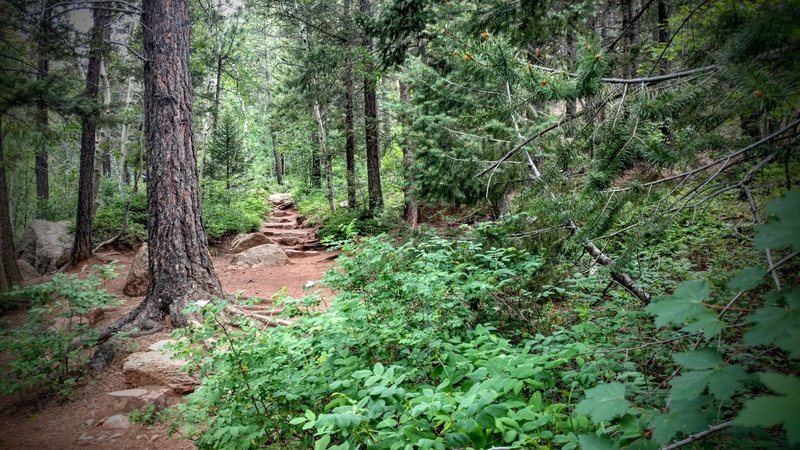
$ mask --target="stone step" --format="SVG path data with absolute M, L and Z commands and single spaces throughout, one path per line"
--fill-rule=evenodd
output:
M 288 256 L 288 251 L 292 250 L 295 251 L 322 251 L 326 249 L 319 241 L 313 240 L 312 241 L 300 242 L 284 247 L 284 251 L 286 251 Z
M 266 236 L 271 237 L 275 236 L 278 237 L 284 237 L 289 236 L 301 238 L 307 238 L 311 237 L 315 235 L 314 231 L 310 229 L 301 230 L 285 229 L 265 229 L 261 232 Z
M 268 220 L 272 223 L 287 223 L 296 224 L 297 222 L 297 217 L 291 216 L 287 216 L 285 217 L 269 217 Z
M 299 250 L 288 248 L 284 249 L 285 253 L 291 258 L 300 258 L 317 256 L 321 254 L 321 252 L 316 250 Z
M 272 217 L 287 217 L 292 215 L 292 212 L 288 211 L 280 210 L 276 210 L 271 213 Z
M 294 229 L 297 225 L 293 223 L 281 222 L 271 222 L 270 223 L 266 223 L 262 226 L 265 228 L 288 229 Z

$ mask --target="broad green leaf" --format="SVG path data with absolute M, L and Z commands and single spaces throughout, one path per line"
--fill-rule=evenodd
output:
M 668 324 L 684 325 L 685 321 L 696 319 L 698 315 L 709 312 L 708 310 L 702 303 L 710 294 L 710 285 L 705 281 L 686 281 L 681 284 L 672 295 L 661 300 L 650 304 L 645 310 L 651 314 L 656 316 L 655 323 L 657 327 L 662 327 Z
M 724 323 L 718 319 L 718 315 L 703 304 L 710 294 L 710 287 L 707 281 L 687 281 L 680 284 L 671 297 L 666 297 L 647 306 L 645 310 L 655 316 L 655 323 L 658 328 L 663 327 L 669 324 L 683 326 L 682 330 L 688 332 L 702 331 L 706 339 L 716 336 L 724 327 Z
M 745 401 L 743 409 L 734 421 L 735 425 L 750 427 L 770 427 L 781 424 L 786 432 L 789 444 L 794 445 L 800 443 L 800 381 L 797 377 L 772 373 L 763 373 L 758 376 L 764 384 L 773 391 L 782 396 L 763 396 Z
M 582 434 L 578 436 L 581 450 L 615 450 L 619 449 L 619 446 L 606 436 L 599 436 L 595 434 Z
M 328 433 L 321 438 L 316 441 L 314 447 L 315 450 L 322 450 L 327 449 L 328 445 L 331 441 L 331 437 Z
M 586 398 L 576 405 L 576 411 L 580 413 L 588 416 L 596 423 L 608 421 L 625 414 L 630 406 L 630 402 L 625 397 L 625 387 L 622 383 L 612 382 L 613 383 L 601 384 L 586 391 Z
M 669 414 L 657 414 L 650 423 L 648 428 L 653 431 L 652 437 L 655 442 L 661 445 L 665 445 L 673 439 L 677 434 L 686 435 L 700 431 L 707 428 L 713 418 L 705 408 L 711 404 L 709 396 L 702 396 L 687 400 L 677 400 L 673 399 L 670 403 Z
M 783 347 L 790 342 L 783 342 L 792 336 L 791 331 L 800 329 L 800 288 L 796 288 L 787 292 L 784 296 L 787 307 L 773 306 L 764 306 L 759 308 L 747 317 L 746 321 L 753 323 L 753 327 L 745 333 L 744 343 L 749 346 L 764 345 L 776 345 L 783 341 L 782 349 L 790 350 Z
M 800 250 L 800 215 L 800 192 L 794 191 L 788 193 L 783 197 L 772 201 L 767 205 L 766 212 L 775 217 L 766 224 L 756 225 L 757 234 L 754 241 L 756 248 L 761 249 L 790 247 L 795 250 Z
M 673 355 L 673 360 L 687 369 L 694 370 L 700 370 L 718 367 L 723 360 L 720 354 L 713 350 L 707 348 L 694 351 L 682 352 Z
M 721 367 L 705 370 L 686 371 L 672 380 L 670 394 L 673 399 L 688 400 L 700 396 L 707 388 L 714 397 L 720 400 L 728 400 L 736 393 L 743 389 L 743 382 L 747 377 L 747 373 L 740 365 L 726 365 Z
M 753 289 L 759 286 L 763 280 L 766 272 L 763 268 L 753 267 L 749 267 L 741 270 L 732 278 L 728 281 L 728 287 L 733 290 L 740 291 L 745 291 Z

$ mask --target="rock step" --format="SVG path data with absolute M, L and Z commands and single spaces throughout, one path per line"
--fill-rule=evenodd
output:
M 276 229 L 272 230 L 268 229 L 261 230 L 265 236 L 272 237 L 272 236 L 281 237 L 289 237 L 306 238 L 310 237 L 316 233 L 312 230 L 308 229 L 303 230 L 283 229 Z
M 288 216 L 276 217 L 272 216 L 267 219 L 272 223 L 287 223 L 296 224 L 297 222 L 297 217 L 295 216 Z
M 284 250 L 287 255 L 291 258 L 300 258 L 316 256 L 320 255 L 320 251 L 314 250 L 297 250 L 288 248 Z
M 292 215 L 293 214 L 289 211 L 280 210 L 276 210 L 271 213 L 272 217 L 287 217 Z
M 293 223 L 281 222 L 272 222 L 270 223 L 266 223 L 262 226 L 265 228 L 288 229 L 294 229 L 297 225 Z
M 290 246 L 284 247 L 284 251 L 289 255 L 289 251 L 322 251 L 326 248 L 318 241 L 307 241 L 307 242 L 295 244 Z

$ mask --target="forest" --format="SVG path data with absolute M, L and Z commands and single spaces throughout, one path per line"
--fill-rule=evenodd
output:
M 0 448 L 195 449 L 743 449 L 800 448 L 800 26 L 800 1 L 779 0 L 0 0 Z

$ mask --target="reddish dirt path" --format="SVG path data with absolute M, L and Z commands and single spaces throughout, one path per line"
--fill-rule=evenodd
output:
M 70 401 L 61 404 L 51 399 L 30 400 L 17 397 L 0 397 L 0 449 L 124 449 L 129 450 L 152 449 L 195 449 L 193 441 L 177 435 L 168 436 L 166 424 L 160 423 L 150 426 L 131 425 L 128 429 L 110 430 L 92 425 L 96 410 L 108 392 L 126 389 L 122 366 L 127 353 L 117 354 L 108 370 L 76 387 Z M 269 300 L 272 295 L 285 288 L 290 297 L 304 296 L 304 287 L 308 281 L 317 281 L 334 263 L 331 254 L 323 251 L 292 254 L 288 265 L 256 269 L 241 269 L 229 265 L 233 255 L 223 243 L 212 258 L 215 269 L 226 292 L 231 293 L 241 292 L 245 296 L 256 296 Z M 99 252 L 98 258 L 70 271 L 76 274 L 85 271 L 93 265 L 114 259 L 127 268 L 116 278 L 105 283 L 105 288 L 125 302 L 122 306 L 107 310 L 98 326 L 110 323 L 132 309 L 141 301 L 143 297 L 127 297 L 122 292 L 129 267 L 136 252 Z M 283 235 L 301 234 L 306 236 L 298 243 L 282 245 L 287 250 L 308 251 L 318 245 L 315 239 L 315 229 L 302 227 L 297 212 L 288 206 L 280 219 L 287 225 L 280 228 L 264 227 L 261 231 L 278 239 Z M 137 349 L 145 349 L 154 342 L 168 338 L 170 329 L 155 334 L 134 339 Z M 25 310 L 19 310 L 8 314 L 3 318 L 5 323 L 18 324 L 24 320 Z M 171 404 L 180 401 L 180 397 L 174 396 L 167 401 Z M 326 298 L 331 294 L 327 291 L 321 291 L 322 298 Z

